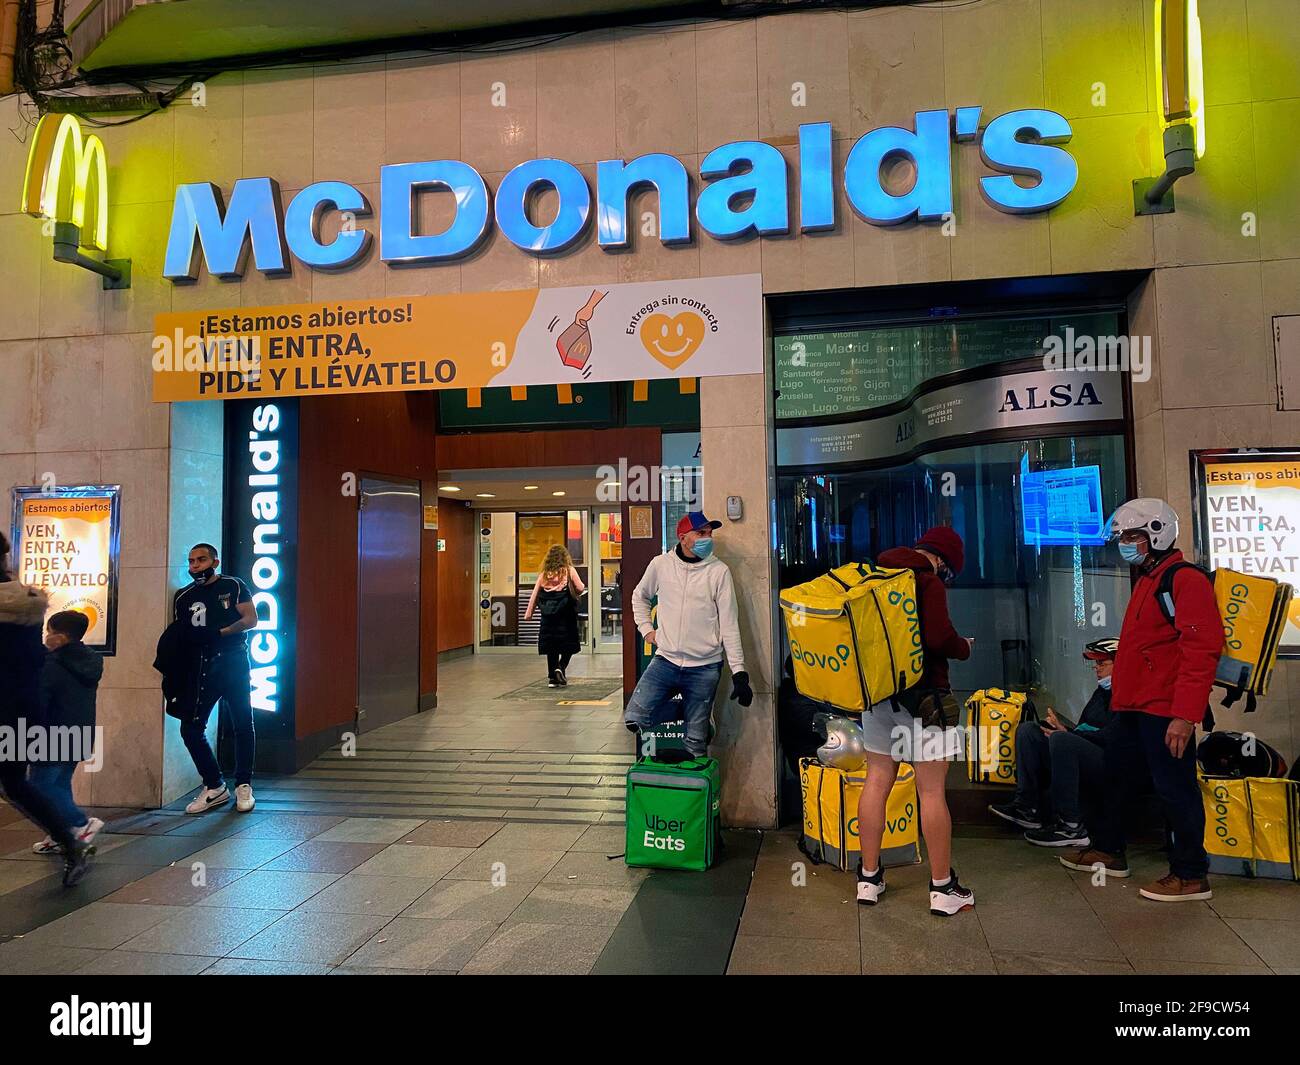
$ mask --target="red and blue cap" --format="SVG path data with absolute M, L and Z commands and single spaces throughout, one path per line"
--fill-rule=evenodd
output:
M 722 528 L 722 521 L 707 519 L 703 512 L 688 512 L 679 521 L 676 527 L 676 534 L 679 539 L 690 531 L 697 531 L 705 528 L 714 529 Z

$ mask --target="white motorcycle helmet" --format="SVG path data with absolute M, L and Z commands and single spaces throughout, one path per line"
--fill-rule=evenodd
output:
M 815 728 L 827 738 L 824 744 L 817 749 L 817 756 L 821 764 L 846 772 L 853 772 L 865 765 L 866 753 L 861 726 L 846 717 L 819 712 L 814 718 Z
M 1125 532 L 1138 531 L 1145 532 L 1153 550 L 1164 551 L 1173 547 L 1177 539 L 1179 527 L 1177 514 L 1166 501 L 1156 498 L 1138 498 L 1123 503 L 1114 513 L 1110 521 L 1110 540 L 1115 541 Z

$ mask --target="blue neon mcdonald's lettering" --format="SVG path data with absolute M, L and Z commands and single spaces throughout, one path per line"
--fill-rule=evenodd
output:
M 295 195 L 285 212 L 284 231 L 289 250 L 296 258 L 315 269 L 338 269 L 350 265 L 364 254 L 370 242 L 370 234 L 360 227 L 341 229 L 332 242 L 324 245 L 319 238 L 320 219 L 327 211 L 334 209 L 362 216 L 370 215 L 370 206 L 364 195 L 350 184 L 336 181 L 323 181 L 308 186 Z
M 386 165 L 381 167 L 381 204 L 380 239 L 381 257 L 387 262 L 406 263 L 443 260 L 466 254 L 482 239 L 487 230 L 490 211 L 488 192 L 481 176 L 472 166 L 456 160 L 432 161 Z M 440 234 L 420 235 L 414 232 L 416 219 L 415 194 L 420 188 L 443 189 L 453 192 L 456 207 L 452 224 Z
M 851 205 L 866 222 L 879 225 L 893 225 L 915 218 L 925 221 L 941 219 L 953 210 L 949 123 L 947 110 L 917 112 L 914 131 L 895 127 L 880 127 L 862 136 L 850 150 L 844 172 L 845 190 Z M 910 157 L 915 167 L 915 179 L 910 191 L 897 195 L 888 192 L 881 183 L 881 170 L 885 163 L 900 155 Z
M 981 193 L 992 206 L 1008 213 L 1027 213 L 1047 210 L 1061 203 L 1077 184 L 1078 164 L 1069 153 L 1054 145 L 1070 140 L 1072 130 L 1067 120 L 1055 112 L 1038 109 L 1008 112 L 993 120 L 985 130 L 981 143 L 981 156 L 987 165 L 1004 174 L 981 179 Z M 1017 184 L 1011 174 L 1038 175 L 1037 185 L 1028 188 Z M 1037 143 L 1024 140 L 1025 137 L 1037 137 Z
M 1073 136 L 1069 122 L 1057 112 L 1040 109 L 1015 110 L 996 117 L 980 133 L 980 106 L 958 107 L 952 123 L 948 110 L 917 111 L 912 129 L 891 126 L 870 130 L 851 146 L 843 167 L 843 189 L 855 213 L 874 226 L 940 220 L 953 213 L 952 144 L 978 140 L 984 164 L 998 173 L 980 179 L 981 194 L 992 207 L 1011 214 L 1046 211 L 1062 202 L 1078 182 L 1078 163 L 1061 145 Z M 559 159 L 535 159 L 516 166 L 501 182 L 494 205 L 480 172 L 460 160 L 434 160 L 380 166 L 381 204 L 378 231 L 381 259 L 394 266 L 450 260 L 466 255 L 484 238 L 494 217 L 504 237 L 525 251 L 539 255 L 563 251 L 584 235 L 592 212 L 592 191 L 576 166 Z M 225 210 L 217 187 L 202 182 L 177 186 L 163 272 L 173 282 L 197 278 L 200 248 L 210 274 L 230 278 L 242 277 L 250 245 L 256 269 L 269 274 L 287 271 L 288 251 L 311 269 L 336 269 L 353 265 L 365 255 L 371 236 L 363 227 L 343 229 L 329 245 L 320 242 L 320 220 L 329 209 L 369 215 L 369 203 L 352 184 L 321 181 L 298 193 L 282 219 L 276 183 L 265 177 L 238 179 Z M 760 141 L 739 141 L 716 147 L 700 164 L 702 184 L 693 212 L 701 228 L 715 239 L 790 233 L 792 225 L 787 160 L 779 149 Z M 654 152 L 628 161 L 613 158 L 596 163 L 595 215 L 598 245 L 610 251 L 628 247 L 633 240 L 628 222 L 629 196 L 649 186 L 657 193 L 658 239 L 665 245 L 691 242 L 691 179 L 680 159 Z M 832 229 L 837 225 L 832 126 L 825 122 L 801 124 L 798 137 L 798 226 L 803 233 Z M 441 233 L 421 233 L 417 205 L 420 190 L 450 191 L 455 208 L 451 223 Z M 885 189 L 881 172 L 900 156 L 908 158 L 916 171 L 912 187 L 901 193 Z M 528 209 L 538 186 L 553 187 L 559 203 L 548 225 L 534 225 Z M 1020 175 L 1038 179 L 1028 187 L 1016 183 Z
M 281 237 L 278 185 L 273 179 L 262 177 L 238 179 L 235 183 L 228 208 L 222 210 L 220 192 L 215 185 L 206 182 L 178 185 L 176 189 L 163 273 L 169 280 L 194 280 L 198 277 L 197 246 L 201 246 L 209 274 L 225 278 L 242 277 L 250 237 L 256 269 L 267 274 L 286 271 L 285 247 Z
M 590 191 L 582 174 L 572 164 L 556 159 L 537 159 L 518 165 L 507 174 L 497 189 L 495 207 L 496 222 L 507 239 L 522 249 L 539 253 L 557 252 L 569 246 L 579 237 L 586 226 L 590 211 Z M 533 189 L 539 185 L 550 185 L 558 195 L 558 206 L 555 217 L 549 225 L 542 227 L 534 225 L 528 216 L 528 203 Z
M 642 156 L 625 163 L 621 160 L 605 160 L 597 163 L 597 217 L 598 241 L 601 247 L 618 248 L 628 246 L 627 203 L 629 193 L 639 187 L 650 185 L 655 187 L 658 195 L 659 217 L 659 240 L 665 244 L 684 243 L 690 241 L 689 180 L 682 161 L 668 155 L 655 153 Z
M 741 141 L 714 148 L 701 162 L 701 177 L 711 183 L 701 190 L 696 206 L 696 216 L 705 231 L 718 238 L 732 238 L 755 232 L 763 235 L 789 232 L 789 212 L 786 162 L 779 149 L 763 142 Z M 735 202 L 747 198 L 750 202 L 739 210 L 735 209 Z M 732 173 L 737 164 L 749 164 L 742 173 Z

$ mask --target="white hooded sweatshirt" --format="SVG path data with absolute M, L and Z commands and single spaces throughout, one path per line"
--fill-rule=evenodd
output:
M 644 636 L 655 629 L 657 653 L 676 666 L 693 667 L 715 664 L 722 660 L 724 652 L 733 675 L 745 671 L 734 588 L 728 567 L 713 555 L 692 563 L 679 558 L 675 548 L 652 560 L 633 593 L 633 615 L 638 631 Z M 655 621 L 651 619 L 651 597 L 658 598 Z

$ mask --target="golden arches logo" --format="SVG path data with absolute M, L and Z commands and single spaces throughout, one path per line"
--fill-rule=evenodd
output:
M 32 139 L 25 176 L 21 210 L 31 215 L 74 225 L 79 229 L 81 246 L 107 251 L 108 190 L 106 157 L 102 141 L 93 134 L 84 136 L 76 118 L 70 114 L 47 114 L 40 119 Z M 86 227 L 88 210 L 93 226 Z

